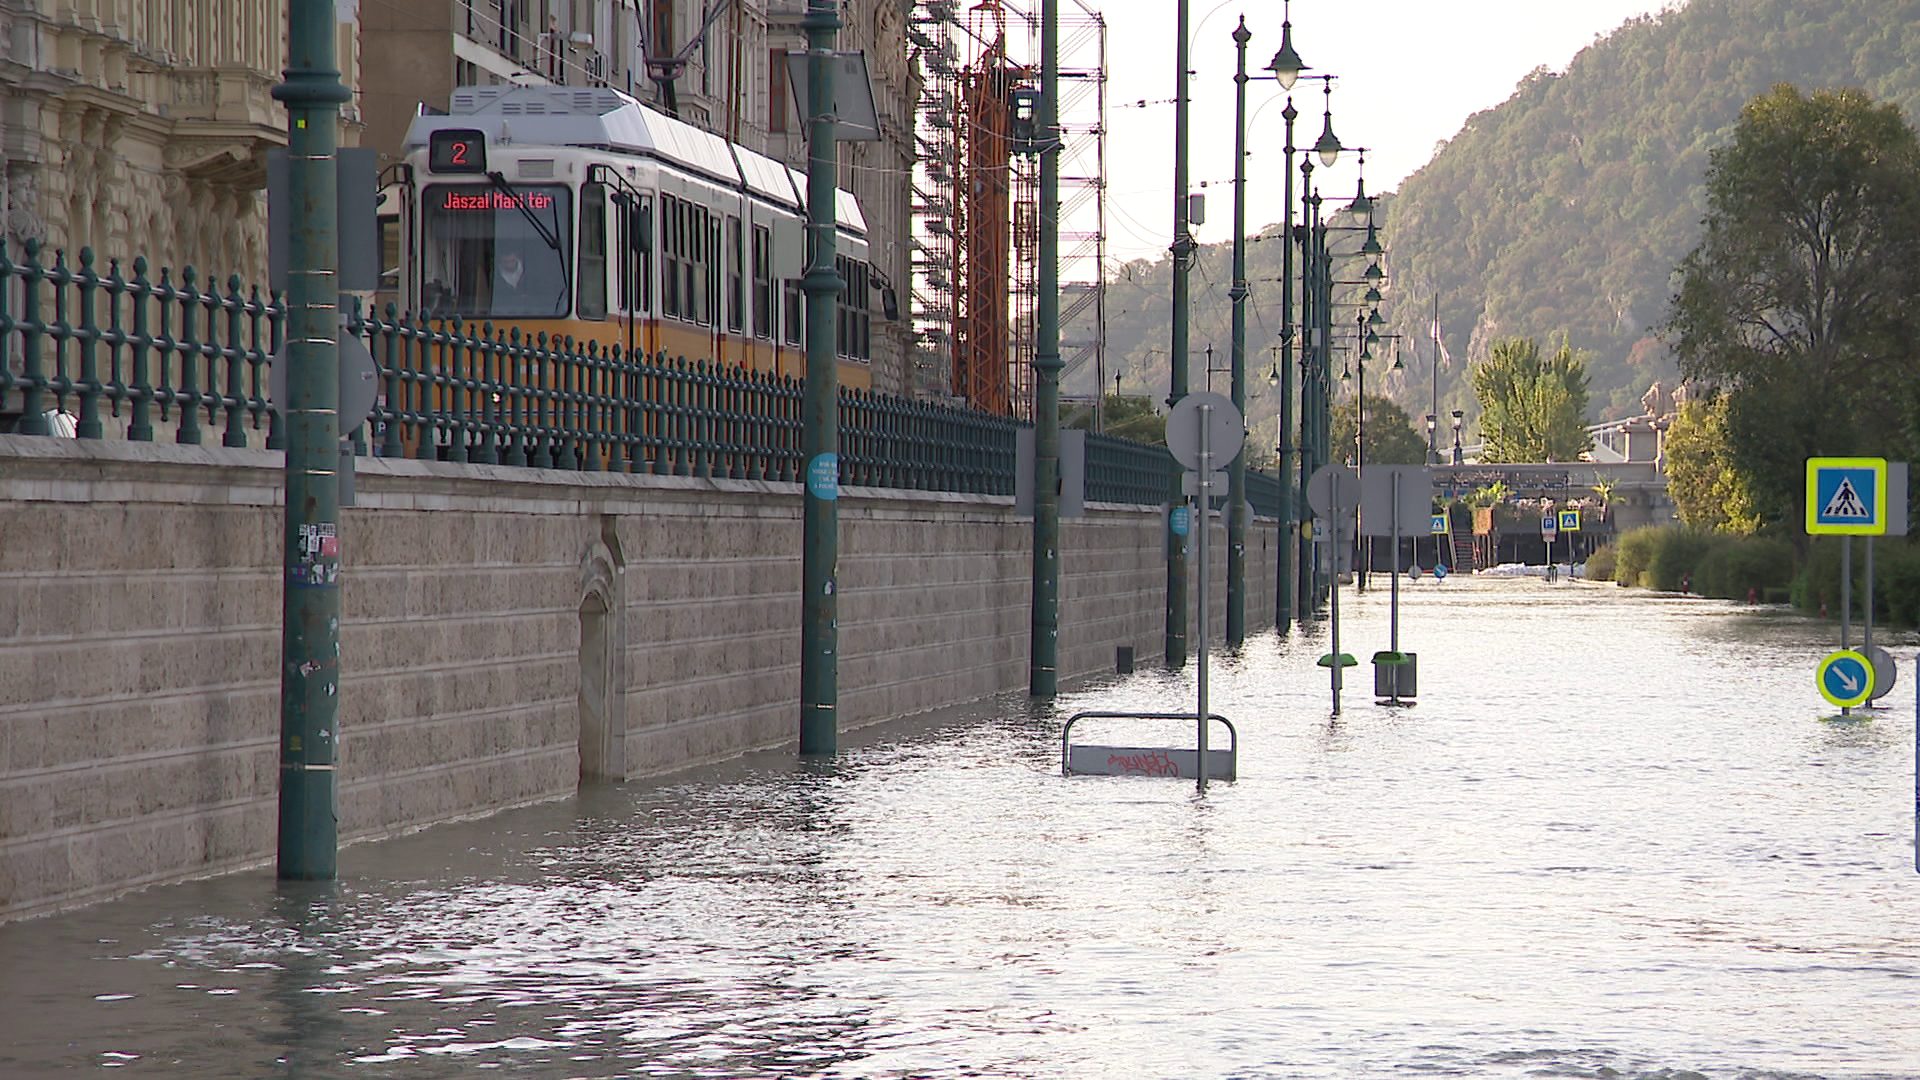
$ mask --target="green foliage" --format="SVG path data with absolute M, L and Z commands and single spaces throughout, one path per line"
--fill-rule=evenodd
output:
M 1792 547 L 1779 538 L 1742 536 L 1673 526 L 1644 526 L 1622 535 L 1613 546 L 1613 579 L 1622 584 L 1672 591 L 1686 590 L 1696 594 L 1732 600 L 1746 600 L 1750 594 L 1757 598 L 1787 588 L 1795 573 Z M 1598 579 L 1590 559 L 1588 576 Z
M 1495 481 L 1494 483 L 1477 488 L 1464 497 L 1463 502 L 1467 507 L 1478 508 L 1492 507 L 1503 502 L 1512 495 L 1512 489 L 1502 481 Z
M 1882 538 L 1875 544 L 1875 624 L 1911 626 L 1920 625 L 1920 547 L 1906 538 Z M 1807 561 L 1792 584 L 1791 602 L 1812 614 L 1824 608 L 1831 617 L 1840 617 L 1840 579 L 1841 545 L 1838 538 L 1822 537 L 1814 540 Z M 1856 626 L 1865 614 L 1866 588 L 1864 545 L 1856 540 L 1853 555 L 1852 605 Z
M 1585 429 L 1589 379 L 1584 355 L 1577 354 L 1562 338 L 1552 356 L 1542 359 L 1536 340 L 1507 337 L 1493 343 L 1488 359 L 1471 366 L 1470 378 L 1481 409 L 1482 461 L 1519 463 L 1575 460 L 1593 444 Z
M 1744 104 L 1779 80 L 1807 87 L 1858 87 L 1915 115 L 1920 105 L 1920 0 L 1693 0 L 1662 13 L 1632 20 L 1576 55 L 1561 74 L 1539 70 L 1524 79 L 1505 103 L 1471 117 L 1430 163 L 1402 184 L 1383 229 L 1395 288 L 1383 313 L 1396 330 L 1424 342 L 1435 295 L 1452 355 L 1468 356 L 1469 343 L 1505 336 L 1541 336 L 1565 328 L 1575 348 L 1591 352 L 1595 412 L 1601 419 L 1640 413 L 1638 398 L 1652 380 L 1675 378 L 1675 362 L 1650 329 L 1663 315 L 1672 269 L 1697 240 L 1706 205 L 1702 178 L 1712 149 L 1726 143 Z
M 1722 386 L 1726 400 L 1718 413 L 1703 417 L 1701 436 L 1682 471 L 1699 516 L 1775 523 L 1794 528 L 1804 515 L 1804 462 L 1809 456 L 1858 454 L 1900 457 L 1909 420 L 1905 406 L 1919 386 L 1909 346 L 1920 330 L 1920 140 L 1895 106 L 1878 104 L 1858 89 L 1804 94 L 1784 83 L 1748 103 L 1729 143 L 1711 152 L 1703 237 L 1679 265 L 1679 284 L 1666 326 L 1685 375 Z
M 1613 544 L 1606 544 L 1590 553 L 1586 562 L 1584 572 L 1586 579 L 1592 581 L 1601 581 L 1614 580 L 1616 571 L 1616 551 Z
M 1688 401 L 1682 406 L 1668 430 L 1663 445 L 1667 461 L 1668 491 L 1684 524 L 1694 529 L 1715 530 L 1744 535 L 1753 534 L 1760 525 L 1747 478 L 1736 466 L 1727 428 L 1729 398 L 1717 395 L 1709 401 Z
M 1368 394 L 1366 400 L 1363 463 L 1368 464 L 1423 464 L 1426 460 L 1427 449 L 1424 437 L 1413 430 L 1411 418 L 1396 404 L 1386 397 Z M 1330 427 L 1330 442 L 1337 457 L 1352 464 L 1352 451 L 1360 437 L 1356 404 L 1353 398 L 1334 404 Z
M 1622 584 L 1643 587 L 1647 585 L 1645 575 L 1652 560 L 1656 541 L 1668 529 L 1660 526 L 1645 526 L 1625 532 L 1615 543 L 1615 567 L 1614 580 Z
M 1761 537 L 1737 538 L 1730 534 L 1716 534 L 1711 547 L 1694 572 L 1695 591 L 1708 596 L 1737 600 L 1746 600 L 1750 593 L 1757 599 L 1771 589 L 1785 588 L 1791 581 L 1795 572 L 1792 547 L 1782 539 Z
M 1165 441 L 1165 418 L 1154 411 L 1152 398 L 1146 397 L 1127 397 L 1107 395 L 1104 402 L 1104 425 L 1106 434 L 1161 446 Z M 1083 406 L 1069 411 L 1064 410 L 1063 425 L 1070 428 L 1092 430 L 1093 411 Z

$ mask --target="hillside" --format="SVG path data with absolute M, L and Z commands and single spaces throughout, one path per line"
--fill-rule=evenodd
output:
M 1745 101 L 1779 81 L 1811 88 L 1855 86 L 1920 116 L 1920 0 L 1693 0 L 1682 9 L 1629 22 L 1577 55 L 1562 74 L 1538 69 L 1503 104 L 1473 116 L 1390 201 L 1383 233 L 1393 285 L 1383 312 L 1396 330 L 1424 340 L 1436 292 L 1455 371 L 1442 376 L 1442 408 L 1473 408 L 1459 364 L 1497 336 L 1569 333 L 1573 346 L 1593 353 L 1593 420 L 1633 412 L 1650 381 L 1674 377 L 1670 358 L 1652 330 L 1665 315 L 1671 269 L 1696 240 L 1708 152 L 1726 140 Z M 1150 377 L 1165 396 L 1168 266 L 1161 260 L 1124 266 L 1109 290 L 1109 351 L 1130 390 Z M 1216 343 L 1216 366 L 1225 367 L 1230 247 L 1209 245 L 1194 275 L 1193 346 Z M 1277 314 L 1279 243 L 1249 245 L 1249 276 L 1253 283 L 1249 341 L 1260 349 L 1273 342 Z M 1425 346 L 1406 377 L 1389 380 L 1385 389 L 1417 416 L 1429 411 Z M 1249 414 L 1272 431 L 1272 407 L 1256 399 Z M 1249 358 L 1250 370 L 1264 371 L 1270 359 L 1263 353 Z M 1195 356 L 1193 385 L 1203 386 L 1203 357 Z

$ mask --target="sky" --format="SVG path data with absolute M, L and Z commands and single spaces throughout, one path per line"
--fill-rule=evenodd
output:
M 1365 174 L 1369 192 L 1389 191 L 1431 159 L 1438 144 L 1454 136 L 1471 115 L 1502 103 L 1529 72 L 1542 65 L 1561 72 L 1578 52 L 1631 18 L 1678 5 L 1670 0 L 1293 0 L 1290 9 L 1295 49 L 1311 70 L 1335 75 L 1331 105 L 1334 132 L 1347 147 L 1367 147 Z M 1166 255 L 1173 213 L 1174 37 L 1177 10 L 1173 0 L 1063 0 L 1063 68 L 1076 63 L 1071 27 L 1076 2 L 1102 12 L 1107 23 L 1108 265 Z M 1247 70 L 1259 75 L 1281 45 L 1281 0 L 1190 0 L 1191 82 L 1190 174 L 1194 190 L 1206 193 L 1205 222 L 1194 231 L 1201 242 L 1218 243 L 1232 238 L 1235 24 L 1244 13 L 1249 33 Z M 1284 95 L 1271 79 L 1247 83 L 1247 219 L 1249 234 L 1283 217 Z M 1296 147 L 1309 146 L 1320 136 L 1324 99 L 1320 82 L 1303 79 L 1294 87 Z M 1357 154 L 1344 153 L 1334 167 L 1314 174 L 1328 193 L 1350 201 L 1356 188 Z

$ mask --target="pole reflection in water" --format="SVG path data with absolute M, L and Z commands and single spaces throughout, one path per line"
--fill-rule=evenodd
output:
M 1181 711 L 1194 699 L 1192 672 L 1146 672 L 1034 704 L 1022 698 L 847 734 L 836 760 L 763 755 L 343 850 L 337 887 L 276 888 L 270 868 L 150 891 L 66 915 L 0 927 L 0 1077 L 29 1077 L 108 1066 L 166 1077 L 454 1077 L 492 1068 L 528 1077 L 1219 1077 L 1530 1076 L 1887 1078 L 1920 1075 L 1920 1036 L 1906 1014 L 1920 970 L 1920 879 L 1913 874 L 1911 704 L 1831 723 L 1811 683 L 1833 627 L 1783 612 L 1595 586 L 1455 578 L 1405 587 L 1402 637 L 1423 656 L 1420 706 L 1396 712 L 1363 700 L 1328 718 L 1315 629 L 1255 638 L 1212 668 L 1209 703 L 1241 728 L 1240 779 L 1199 792 L 1179 781 L 1058 776 L 1059 720 L 1078 710 Z M 1386 597 L 1348 597 L 1345 635 L 1385 643 Z

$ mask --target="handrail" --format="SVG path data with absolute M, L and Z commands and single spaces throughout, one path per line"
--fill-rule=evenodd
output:
M 1155 713 L 1137 712 L 1083 711 L 1070 716 L 1063 727 L 1061 738 L 1061 764 L 1063 776 L 1074 775 L 1069 764 L 1072 731 L 1075 724 L 1082 719 L 1137 719 L 1191 721 L 1196 719 L 1196 713 Z M 1209 713 L 1208 721 L 1218 721 L 1226 726 L 1230 737 L 1227 749 L 1229 764 L 1228 780 L 1237 778 L 1237 730 L 1230 720 L 1216 713 Z M 1205 763 L 1201 761 L 1200 768 L 1204 771 Z

